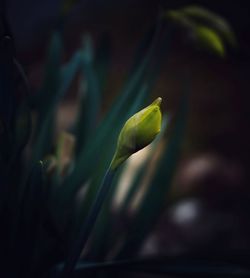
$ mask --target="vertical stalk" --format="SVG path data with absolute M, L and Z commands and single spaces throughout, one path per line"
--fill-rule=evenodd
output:
M 104 177 L 101 185 L 93 203 L 84 223 L 81 228 L 79 238 L 76 240 L 71 252 L 70 253 L 68 258 L 65 263 L 62 275 L 63 278 L 67 278 L 71 277 L 71 274 L 74 269 L 79 257 L 87 242 L 96 222 L 102 206 L 104 202 L 106 196 L 107 196 L 112 184 L 113 179 L 116 171 L 110 168 L 109 168 L 106 173 Z

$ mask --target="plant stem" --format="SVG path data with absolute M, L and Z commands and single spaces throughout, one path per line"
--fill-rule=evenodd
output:
M 71 252 L 68 258 L 65 263 L 62 275 L 63 278 L 67 278 L 71 277 L 71 274 L 74 269 L 77 262 L 89 238 L 90 234 L 93 229 L 105 199 L 111 187 L 114 176 L 116 171 L 109 168 L 106 173 L 104 177 L 101 185 L 97 194 L 84 223 L 83 224 L 80 231 L 80 237 L 76 240 Z

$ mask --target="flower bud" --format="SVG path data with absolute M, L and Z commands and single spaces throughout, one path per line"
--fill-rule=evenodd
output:
M 115 154 L 111 163 L 111 169 L 115 169 L 122 163 L 131 155 L 145 147 L 151 143 L 160 131 L 161 127 L 162 114 L 161 116 L 160 105 L 162 100 L 159 96 L 153 103 L 137 113 L 127 120 L 120 133 Z

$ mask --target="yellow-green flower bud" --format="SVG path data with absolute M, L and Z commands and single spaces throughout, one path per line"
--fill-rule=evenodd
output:
M 112 160 L 110 168 L 114 170 L 130 156 L 148 145 L 155 139 L 156 135 L 160 132 L 161 128 L 162 114 L 161 116 L 160 105 L 162 100 L 159 96 L 153 103 L 137 113 L 127 120 L 120 133 L 118 140 L 116 151 Z

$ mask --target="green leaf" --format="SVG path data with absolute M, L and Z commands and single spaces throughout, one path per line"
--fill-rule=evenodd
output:
M 188 6 L 180 10 L 190 18 L 199 24 L 205 25 L 209 27 L 215 31 L 223 39 L 232 46 L 236 46 L 237 44 L 236 40 L 235 35 L 229 23 L 221 16 L 209 10 L 199 6 Z
M 48 50 L 47 59 L 46 66 L 45 64 L 44 79 L 40 90 L 38 93 L 35 103 L 41 115 L 42 116 L 46 115 L 49 108 L 54 106 L 57 101 L 57 95 L 59 90 L 60 82 L 60 68 L 62 57 L 62 44 L 61 33 L 55 31 L 52 36 Z
M 32 157 L 32 161 L 36 162 L 43 158 L 44 155 L 50 151 L 52 147 L 54 126 L 55 114 L 56 107 L 58 103 L 58 97 L 60 85 L 60 68 L 62 52 L 62 47 L 61 36 L 59 32 L 55 32 L 52 37 L 51 42 L 49 47 L 49 51 L 47 60 L 47 64 L 45 68 L 45 75 L 43 84 L 38 96 L 38 101 L 37 105 L 38 113 L 36 127 L 35 141 L 34 142 Z
M 100 89 L 103 91 L 105 90 L 110 70 L 111 62 L 111 39 L 108 34 L 104 34 L 101 39 L 98 45 L 97 46 L 96 53 L 94 61 L 94 66 L 97 77 L 100 85 Z
M 195 35 L 198 43 L 202 48 L 206 49 L 211 52 L 218 55 L 218 56 L 223 57 L 225 56 L 225 50 L 223 42 L 221 39 L 214 30 L 201 25 L 195 27 Z
M 84 147 L 85 143 L 89 138 L 95 129 L 97 124 L 97 119 L 100 111 L 100 107 L 101 95 L 99 81 L 96 73 L 94 67 L 94 58 L 92 42 L 89 37 L 85 37 L 83 44 L 82 56 L 81 63 L 81 69 L 83 78 L 80 85 L 80 107 L 75 129 L 75 132 L 77 140 L 76 155 Z
M 183 27 L 187 29 L 193 29 L 195 25 L 195 23 L 182 12 L 178 10 L 167 10 L 167 11 L 163 13 L 163 18 L 167 19 L 168 20 L 173 23 L 179 27 Z
M 78 73 L 81 68 L 82 57 L 82 53 L 81 50 L 79 50 L 75 52 L 73 56 L 69 61 L 69 62 L 62 66 L 60 70 L 60 85 L 58 94 L 57 99 L 60 100 L 65 94 L 69 89 L 72 82 L 75 78 L 77 73 Z
M 55 111 L 48 111 L 47 115 L 46 115 L 41 124 L 41 126 L 37 135 L 36 141 L 34 143 L 32 155 L 32 162 L 36 162 L 44 158 L 45 155 L 51 152 L 52 145 L 54 132 L 55 122 L 54 123 L 55 115 Z
M 196 41 L 200 46 L 209 51 L 214 53 L 221 57 L 225 57 L 225 45 L 228 44 L 234 47 L 237 45 L 236 39 L 231 27 L 225 19 L 218 15 L 202 7 L 196 6 L 190 6 L 177 10 L 171 10 L 164 13 L 163 17 L 169 19 L 173 22 L 179 26 L 184 27 L 187 31 L 192 33 Z
M 59 103 L 69 89 L 71 84 L 80 68 L 82 59 L 82 54 L 80 50 L 76 52 L 68 63 L 61 67 L 62 49 L 62 45 L 60 33 L 56 32 L 53 36 L 49 50 L 47 65 L 45 69 L 45 76 L 43 85 L 39 95 L 38 115 L 37 128 L 36 138 L 34 146 L 33 161 L 37 161 L 42 158 L 51 151 L 53 140 L 54 131 L 55 125 L 55 114 Z

